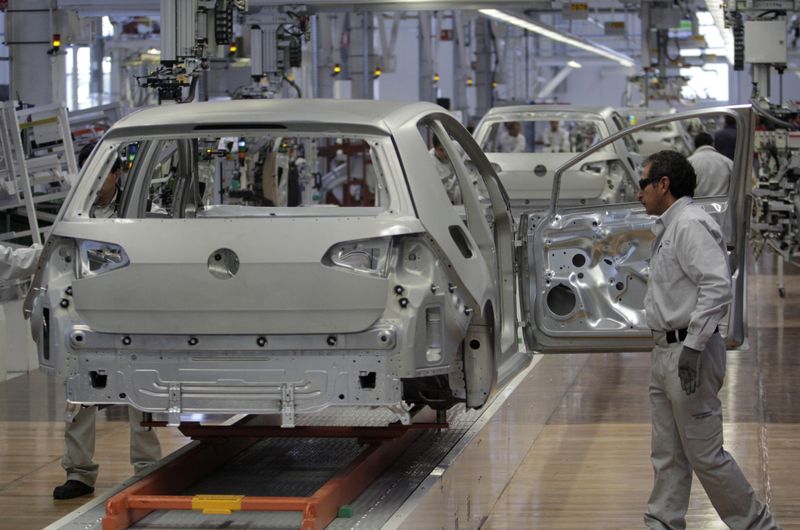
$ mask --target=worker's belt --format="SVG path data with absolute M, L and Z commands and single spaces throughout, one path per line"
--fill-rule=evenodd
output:
M 670 330 L 665 332 L 666 340 L 668 344 L 672 344 L 678 342 L 683 342 L 687 335 L 687 330 L 685 327 L 684 329 L 674 330 Z M 718 333 L 719 329 L 717 325 L 713 333 Z

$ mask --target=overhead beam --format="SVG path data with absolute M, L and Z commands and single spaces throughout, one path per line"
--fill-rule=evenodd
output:
M 307 2 L 300 1 L 287 3 L 286 0 L 249 0 L 248 4 L 249 8 L 272 6 L 304 6 L 310 13 L 344 11 L 430 11 L 458 9 L 463 10 L 476 10 L 482 8 L 491 8 L 546 9 L 551 7 L 550 1 L 495 0 L 339 0 L 314 0 Z M 58 8 L 63 9 L 72 9 L 85 16 L 122 15 L 132 15 L 155 16 L 159 14 L 161 0 L 138 0 L 134 2 L 127 0 L 58 0 Z

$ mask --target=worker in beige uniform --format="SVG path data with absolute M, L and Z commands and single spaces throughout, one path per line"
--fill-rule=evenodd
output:
M 97 406 L 68 405 L 68 418 L 65 425 L 65 447 L 61 463 L 66 473 L 66 482 L 54 488 L 53 497 L 60 500 L 74 498 L 93 493 L 99 467 L 93 460 L 95 445 Z M 161 458 L 161 447 L 156 434 L 152 428 L 142 426 L 143 413 L 131 406 L 127 406 L 130 429 L 130 461 L 137 475 Z M 92 217 L 110 217 L 112 213 L 101 213 L 111 208 L 119 178 L 120 162 L 115 161 L 112 169 L 98 192 L 96 201 L 92 208 Z M 79 156 L 79 163 L 81 167 L 91 152 L 93 146 L 84 146 Z
M 652 462 L 655 474 L 654 485 L 644 519 L 650 529 L 685 529 L 693 471 L 697 476 L 719 516 L 733 530 L 780 528 L 766 505 L 760 502 L 734 458 L 723 449 L 722 412 L 718 393 L 725 377 L 726 353 L 724 342 L 718 331 L 718 323 L 727 311 L 732 299 L 730 274 L 726 259 L 724 238 L 718 225 L 701 207 L 693 203 L 696 175 L 692 166 L 683 155 L 673 151 L 660 151 L 646 161 L 640 183 L 639 198 L 648 214 L 659 216 L 653 229 L 655 235 L 650 266 L 650 274 L 645 301 L 646 319 L 655 339 L 649 394 L 652 411 Z

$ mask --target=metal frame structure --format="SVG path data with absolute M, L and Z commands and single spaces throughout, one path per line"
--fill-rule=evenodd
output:
M 414 418 L 420 421 L 407 425 L 393 424 L 387 427 L 310 427 L 287 430 L 276 427 L 246 426 L 247 418 L 236 425 L 206 427 L 195 424 L 181 425 L 180 432 L 204 441 L 173 461 L 112 497 L 106 503 L 106 514 L 103 520 L 103 530 L 120 530 L 128 528 L 154 510 L 200 510 L 205 514 L 230 514 L 234 511 L 303 511 L 301 530 L 321 530 L 337 517 L 340 509 L 356 498 L 427 428 L 447 429 L 447 423 L 431 423 L 434 413 L 428 408 L 418 411 Z M 312 495 L 307 497 L 266 497 L 235 495 L 201 495 L 189 496 L 177 494 L 252 445 L 265 435 L 287 437 L 355 437 L 367 445 L 356 458 L 342 468 Z
M 69 120 L 65 106 L 50 105 L 18 110 L 14 106 L 14 102 L 1 102 L 0 107 L 0 142 L 2 146 L 2 160 L 4 167 L 0 173 L 6 189 L 12 199 L 4 203 L 0 202 L 0 211 L 24 207 L 28 219 L 29 229 L 25 231 L 0 233 L 0 240 L 30 236 L 34 243 L 41 244 L 42 240 L 38 220 L 39 213 L 35 205 L 44 201 L 63 199 L 77 174 L 77 165 L 73 146 Z M 51 127 L 54 123 L 57 129 L 58 141 L 48 148 L 49 153 L 37 156 L 28 156 L 22 137 L 23 133 L 35 134 L 35 127 Z M 34 187 L 39 186 L 47 187 L 52 183 L 59 183 L 65 188 L 56 192 L 45 192 L 34 197 Z

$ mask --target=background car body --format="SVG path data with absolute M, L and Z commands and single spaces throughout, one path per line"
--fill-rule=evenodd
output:
M 676 151 L 688 157 L 694 150 L 692 136 L 681 121 L 672 121 L 663 124 L 645 128 L 635 134 L 635 139 L 639 153 L 644 157 L 665 149 Z M 627 118 L 629 125 L 635 125 L 662 116 L 667 116 L 675 111 L 665 109 L 661 111 L 653 109 L 633 108 L 619 110 Z
M 611 108 L 600 109 L 584 108 L 561 105 L 529 105 L 492 108 L 475 128 L 474 136 L 493 164 L 509 196 L 515 217 L 525 210 L 540 209 L 549 203 L 555 170 L 579 153 L 612 134 L 625 128 L 625 121 Z M 573 200 L 576 205 L 618 202 L 624 197 L 631 201 L 635 194 L 633 176 L 638 158 L 635 152 L 635 144 L 627 145 L 624 140 L 606 147 L 586 160 L 585 164 L 570 171 L 565 177 L 565 185 L 562 191 L 564 199 Z M 497 139 L 503 123 L 518 122 L 523 124 L 522 130 L 526 137 L 526 151 L 513 153 L 498 152 Z M 551 152 L 543 140 L 550 121 L 560 121 L 562 129 L 569 133 L 570 152 Z

